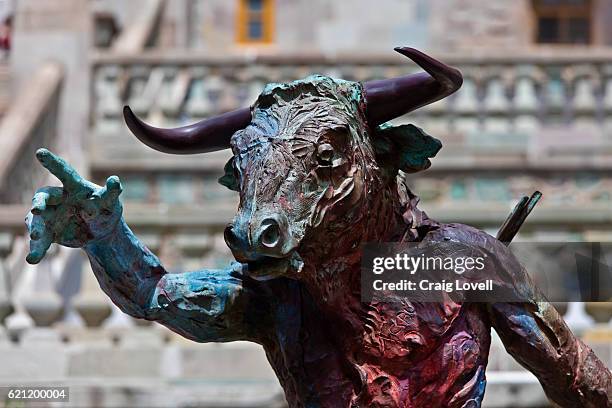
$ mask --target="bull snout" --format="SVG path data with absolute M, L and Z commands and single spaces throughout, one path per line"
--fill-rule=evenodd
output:
M 263 257 L 283 258 L 293 249 L 292 240 L 290 236 L 287 218 L 283 213 L 275 213 L 260 217 L 254 217 L 249 220 L 243 220 L 239 217 L 226 227 L 224 234 L 225 240 L 232 252 L 235 258 L 240 262 L 246 262 L 259 260 Z

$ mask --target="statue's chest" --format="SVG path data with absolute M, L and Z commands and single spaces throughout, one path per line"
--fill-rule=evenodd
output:
M 363 304 L 363 318 L 362 353 L 366 359 L 386 360 L 391 362 L 406 361 L 406 359 L 417 359 L 421 356 L 429 353 L 440 344 L 451 329 L 455 321 L 462 313 L 461 305 L 456 303 L 413 303 L 403 300 L 392 302 Z
M 451 304 L 413 304 L 400 302 L 363 304 L 362 311 L 346 318 L 353 324 L 361 324 L 363 329 L 354 331 L 341 322 L 332 320 L 307 297 L 302 297 L 301 302 L 286 304 L 279 310 L 276 343 L 269 354 L 292 407 L 310 403 L 326 406 L 362 407 L 366 406 L 407 407 L 423 406 L 436 401 L 450 401 L 459 390 L 465 390 L 465 398 L 474 398 L 482 393 L 489 339 L 488 328 L 477 308 Z
M 368 308 L 368 329 L 364 336 L 359 367 L 361 373 L 362 385 L 352 401 L 355 406 L 374 406 L 407 408 L 428 406 L 477 407 L 482 400 L 485 383 L 485 371 L 490 341 L 490 328 L 479 304 L 461 305 L 450 303 L 434 303 L 412 304 L 371 304 Z

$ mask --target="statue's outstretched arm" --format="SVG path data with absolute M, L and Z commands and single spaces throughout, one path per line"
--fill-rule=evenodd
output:
M 186 337 L 198 341 L 261 340 L 256 327 L 265 327 L 266 303 L 264 299 L 255 299 L 254 293 L 260 293 L 244 282 L 239 263 L 225 270 L 205 270 L 180 274 L 168 274 L 156 256 L 152 253 L 137 239 L 123 220 L 121 204 L 118 197 L 121 192 L 121 186 L 117 177 L 110 177 L 103 188 L 84 179 L 66 162 L 45 149 L 37 151 L 37 157 L 43 166 L 62 181 L 63 187 L 44 187 L 38 190 L 33 198 L 32 209 L 26 218 L 31 240 L 27 262 L 38 263 L 43 257 L 52 242 L 65 246 L 83 248 L 89 257 L 94 273 L 104 292 L 126 313 L 137 318 L 156 320 Z
M 608 407 L 612 408 L 612 374 L 588 347 L 570 331 L 563 319 L 532 282 L 528 274 L 508 247 L 488 234 L 465 225 L 448 224 L 428 233 L 425 241 L 437 245 L 437 250 L 446 249 L 447 253 L 485 257 L 484 275 L 474 274 L 468 278 L 477 281 L 492 279 L 496 288 L 493 296 L 499 296 L 500 302 L 482 304 L 488 315 L 492 326 L 499 335 L 509 353 L 522 365 L 532 372 L 539 380 L 549 398 L 562 407 Z
M 544 298 L 522 268 L 512 268 L 522 293 L 529 301 L 512 303 L 494 303 L 489 305 L 491 323 L 502 340 L 508 352 L 522 365 L 532 372 L 539 380 L 549 398 L 561 407 L 612 407 L 612 375 L 608 369 L 597 357 L 590 348 L 572 333 L 554 307 Z
M 268 314 L 266 297 L 256 287 L 259 283 L 243 277 L 241 264 L 235 263 L 226 269 L 204 270 L 182 273 L 166 273 L 158 258 L 139 242 L 121 218 L 115 232 L 86 244 L 84 248 L 90 260 L 94 273 L 104 292 L 125 312 L 135 317 L 156 321 L 189 339 L 200 342 L 246 340 L 261 342 Z

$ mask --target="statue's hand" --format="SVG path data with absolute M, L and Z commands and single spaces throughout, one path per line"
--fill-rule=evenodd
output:
M 39 149 L 35 154 L 41 164 L 62 182 L 63 187 L 44 187 L 38 190 L 33 197 L 31 210 L 26 217 L 26 223 L 31 240 L 29 253 L 26 259 L 28 263 L 36 264 L 43 258 L 50 245 L 54 242 L 64 246 L 73 247 L 81 247 L 92 241 L 102 238 L 113 232 L 121 217 L 122 207 L 118 198 L 122 190 L 120 182 L 117 176 L 111 176 L 106 181 L 106 185 L 101 187 L 82 178 L 75 169 L 62 159 L 45 149 Z

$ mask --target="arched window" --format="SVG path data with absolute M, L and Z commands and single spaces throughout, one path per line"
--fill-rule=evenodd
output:
M 593 13 L 592 0 L 533 0 L 533 4 L 536 20 L 535 42 L 545 44 L 590 44 L 593 40 Z

